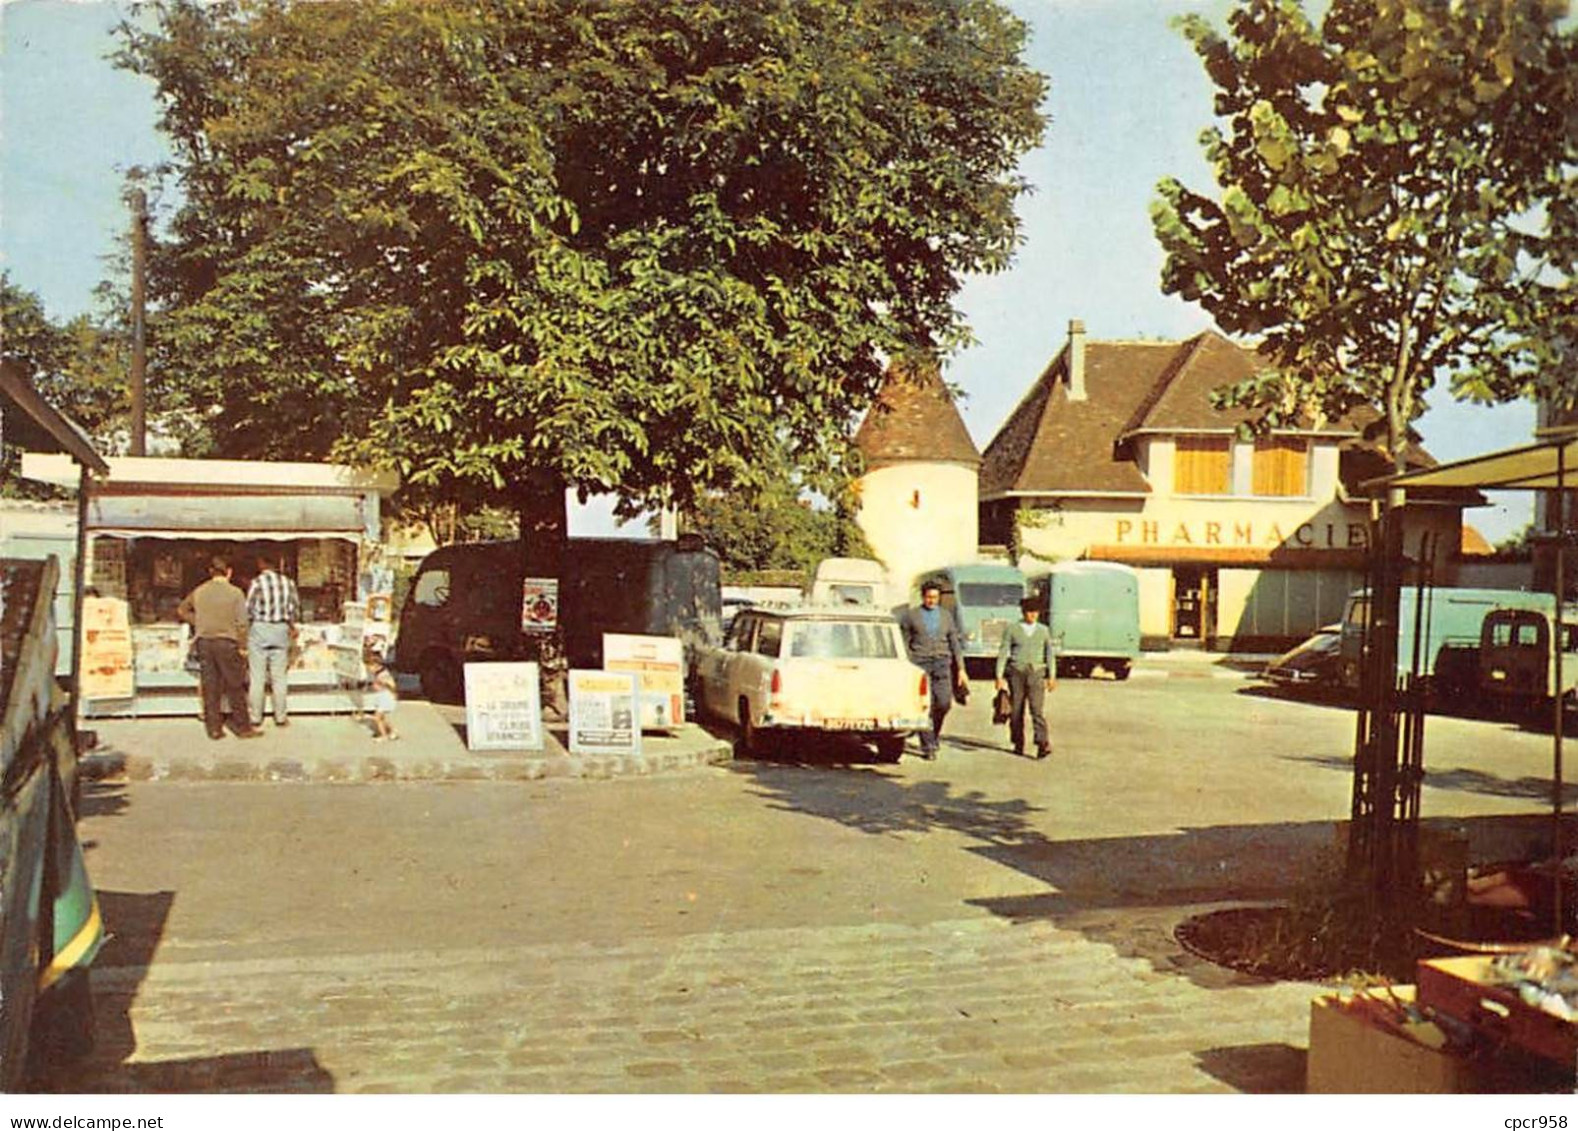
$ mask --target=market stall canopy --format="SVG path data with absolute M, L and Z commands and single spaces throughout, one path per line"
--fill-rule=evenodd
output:
M 4 419 L 4 436 L 21 447 L 66 454 L 56 457 L 64 467 L 62 485 L 75 488 L 78 484 L 79 472 L 73 462 L 102 475 L 109 469 L 81 427 L 47 403 L 24 374 L 12 363 L 0 361 L 0 412 Z
M 265 494 L 360 494 L 371 492 L 387 497 L 399 487 L 399 474 L 336 464 L 317 463 L 132 457 L 112 457 L 106 461 L 105 480 L 96 486 L 96 493 L 128 494 L 141 493 Z M 76 485 L 76 475 L 69 462 L 61 456 L 34 452 L 23 452 L 23 477 L 70 488 Z
M 277 541 L 330 536 L 377 539 L 379 528 L 379 500 L 399 487 L 398 474 L 335 464 L 133 457 L 110 457 L 105 472 L 90 486 L 84 512 L 88 529 L 95 535 L 227 539 L 240 535 Z M 23 477 L 66 487 L 75 486 L 74 468 L 64 456 L 25 451 L 21 469 Z
M 1571 484 L 1578 485 L 1578 434 L 1571 428 L 1553 429 L 1533 444 L 1386 477 L 1365 481 L 1364 488 L 1401 488 L 1405 490 L 1473 489 L 1553 489 Z

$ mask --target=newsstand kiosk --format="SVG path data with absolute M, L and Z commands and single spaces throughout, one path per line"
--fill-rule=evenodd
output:
M 196 715 L 202 711 L 197 677 L 187 666 L 191 629 L 175 615 L 180 601 L 208 576 L 208 560 L 220 553 L 234 566 L 233 581 L 244 590 L 256 572 L 255 557 L 262 550 L 278 555 L 301 595 L 301 622 L 289 669 L 291 711 L 332 712 L 357 708 L 335 655 L 348 609 L 390 590 L 390 573 L 382 557 L 380 504 L 399 485 L 396 474 L 331 464 L 123 457 L 107 459 L 109 470 L 86 487 L 83 580 L 85 596 L 82 630 L 82 716 Z M 66 456 L 25 453 L 22 476 L 74 489 L 77 472 Z

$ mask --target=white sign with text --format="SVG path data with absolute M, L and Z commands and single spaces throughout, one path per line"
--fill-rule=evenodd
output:
M 531 662 L 471 662 L 464 665 L 465 700 L 468 750 L 540 750 L 544 747 L 538 664 Z

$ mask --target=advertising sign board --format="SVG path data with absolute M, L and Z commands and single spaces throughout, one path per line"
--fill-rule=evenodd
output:
M 641 752 L 641 732 L 637 721 L 638 677 L 634 673 L 581 669 L 572 669 L 568 672 L 570 708 L 569 748 L 571 753 L 636 755 Z
M 530 662 L 472 662 L 464 664 L 464 682 L 468 748 L 472 750 L 540 750 L 544 747 L 538 663 Z
M 631 672 L 638 675 L 640 682 L 640 726 L 645 729 L 672 729 L 684 722 L 684 699 L 683 644 L 677 637 L 606 633 L 603 637 L 604 668 L 608 671 Z

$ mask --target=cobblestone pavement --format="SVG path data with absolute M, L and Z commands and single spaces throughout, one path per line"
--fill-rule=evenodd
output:
M 136 1033 L 136 1057 L 123 1062 L 111 1043 L 77 1080 L 92 1091 L 292 1090 L 466 1092 L 1256 1092 L 1301 1090 L 1309 985 L 1257 983 L 1211 970 L 1207 986 L 1044 923 L 958 920 L 925 924 L 710 933 L 610 946 L 556 945 L 458 952 L 168 965 L 147 972 L 111 970 L 99 981 L 100 1009 L 122 1010 Z
M 954 1092 L 1292 1092 L 1302 1088 L 1311 985 L 1253 981 L 1186 955 L 1172 936 L 1179 921 L 1208 908 L 1287 896 L 1335 852 L 1335 824 L 1347 815 L 1351 713 L 1251 694 L 1232 679 L 1171 679 L 1130 686 L 1064 680 L 1053 703 L 1057 754 L 1049 764 L 1011 757 L 986 720 L 986 694 L 955 715 L 940 760 L 878 767 L 828 747 L 801 761 L 746 762 L 622 780 L 340 783 L 88 782 L 81 831 L 112 939 L 95 970 L 99 1046 L 90 1059 L 48 1082 L 58 1091 Z M 1500 724 L 1432 719 L 1425 815 L 1464 823 L 1476 845 L 1546 825 L 1550 740 Z

